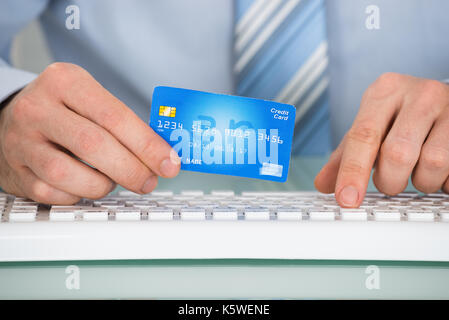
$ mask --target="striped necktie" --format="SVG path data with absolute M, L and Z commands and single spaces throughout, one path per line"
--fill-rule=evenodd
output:
M 236 76 L 236 93 L 240 95 L 272 100 L 296 105 L 295 133 L 293 145 L 293 153 L 304 155 L 320 155 L 327 154 L 330 150 L 330 127 L 328 93 L 329 78 L 327 72 L 328 61 L 325 19 L 325 7 L 324 0 L 235 0 L 235 11 L 234 72 Z

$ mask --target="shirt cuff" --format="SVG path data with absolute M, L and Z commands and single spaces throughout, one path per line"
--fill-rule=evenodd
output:
M 0 67 L 0 103 L 7 99 L 11 95 L 21 89 L 36 78 L 38 76 L 32 73 L 17 69 L 9 67 Z

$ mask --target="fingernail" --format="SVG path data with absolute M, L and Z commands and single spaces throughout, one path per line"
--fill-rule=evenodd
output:
M 351 186 L 345 186 L 341 191 L 339 195 L 339 199 L 341 203 L 345 206 L 352 207 L 356 205 L 358 201 L 358 197 L 359 197 L 358 191 L 355 187 Z
M 141 190 L 142 193 L 145 194 L 150 193 L 155 187 L 157 182 L 157 178 L 155 176 L 151 176 L 144 184 Z
M 181 159 L 178 154 L 174 149 L 171 149 L 170 154 L 170 159 L 173 163 L 174 164 L 177 166 L 181 163 Z
M 170 158 L 171 159 L 164 159 L 160 165 L 160 171 L 162 176 L 167 177 L 175 177 L 179 170 L 179 163 L 177 163 Z

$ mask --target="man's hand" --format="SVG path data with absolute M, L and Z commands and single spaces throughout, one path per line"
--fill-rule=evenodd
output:
M 99 198 L 110 192 L 117 183 L 137 193 L 147 193 L 153 190 L 157 184 L 157 176 L 174 177 L 179 173 L 180 159 L 171 147 L 134 113 L 129 108 L 101 86 L 87 71 L 75 65 L 64 63 L 56 63 L 51 65 L 35 80 L 17 94 L 0 113 L 0 186 L 7 192 L 28 197 L 36 201 L 54 204 L 69 204 L 77 202 L 81 197 Z M 89 167 L 79 159 L 96 168 Z
M 391 73 L 383 75 L 368 88 L 363 96 L 359 112 L 352 126 L 315 180 L 315 186 L 319 191 L 327 193 L 335 192 L 336 198 L 342 207 L 359 207 L 364 197 L 372 168 L 375 164 L 373 181 L 378 190 L 388 195 L 394 195 L 401 192 L 406 188 L 410 174 L 414 185 L 419 190 L 426 193 L 436 192 L 440 189 L 449 193 L 449 86 L 434 80 L 429 80 Z

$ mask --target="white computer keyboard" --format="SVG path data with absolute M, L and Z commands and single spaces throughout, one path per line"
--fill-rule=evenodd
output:
M 131 192 L 123 191 L 99 200 L 83 200 L 75 206 L 48 206 L 36 203 L 30 200 L 0 193 L 0 261 L 108 260 L 127 259 L 303 259 L 352 260 L 449 261 L 449 194 L 433 194 L 420 196 L 416 193 L 403 193 L 393 197 L 386 197 L 379 193 L 368 193 L 359 209 L 341 209 L 333 196 L 312 192 L 244 192 L 238 196 L 231 191 L 215 191 L 205 195 L 200 191 L 186 191 L 176 194 L 169 192 L 155 192 L 141 197 Z

